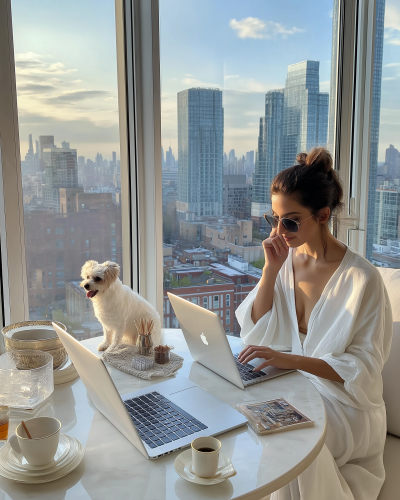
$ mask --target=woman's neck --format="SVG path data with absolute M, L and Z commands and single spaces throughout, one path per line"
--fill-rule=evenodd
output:
M 346 246 L 335 238 L 331 233 L 327 227 L 326 230 L 326 246 L 324 247 L 322 238 L 319 233 L 313 239 L 308 241 L 296 249 L 296 255 L 303 254 L 304 258 L 310 257 L 316 262 L 335 262 L 342 259 L 346 250 Z

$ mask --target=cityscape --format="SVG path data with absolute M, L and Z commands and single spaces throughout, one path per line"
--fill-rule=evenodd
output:
M 264 262 L 262 243 L 271 230 L 262 215 L 272 207 L 268 188 L 277 173 L 293 164 L 298 153 L 319 145 L 333 150 L 335 121 L 333 111 L 336 80 L 335 66 L 337 41 L 334 34 L 332 42 L 332 62 L 330 87 L 320 82 L 321 63 L 317 60 L 303 60 L 288 65 L 284 84 L 264 91 L 264 105 L 259 109 L 258 132 L 253 139 L 254 149 L 225 149 L 227 103 L 224 98 L 224 90 L 208 85 L 189 85 L 177 92 L 177 150 L 173 150 L 163 135 L 162 167 L 164 327 L 175 328 L 179 325 L 166 294 L 171 292 L 217 313 L 227 334 L 238 336 L 240 329 L 235 317 L 235 310 L 260 279 Z M 81 268 L 86 260 L 112 260 L 120 263 L 122 276 L 121 167 L 117 151 L 101 151 L 91 158 L 80 155 L 68 137 L 30 134 L 21 165 L 22 174 L 29 309 L 31 319 L 51 318 L 65 323 L 76 338 L 81 339 L 103 334 L 94 314 L 91 302 L 79 286 Z M 388 144 L 384 160 L 378 163 L 378 148 L 383 41 L 384 1 L 378 0 L 377 13 L 370 160 L 370 180 L 368 193 L 367 258 L 377 266 L 400 268 L 400 144 Z M 332 16 L 333 34 L 337 33 L 337 10 L 335 1 Z M 51 128 L 42 132 L 52 134 Z

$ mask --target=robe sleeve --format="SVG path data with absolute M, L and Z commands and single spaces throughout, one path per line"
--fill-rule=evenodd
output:
M 383 386 L 381 373 L 383 366 L 389 355 L 393 330 L 393 324 L 391 307 L 387 292 L 380 275 L 377 271 L 370 278 L 366 285 L 353 325 L 352 339 L 350 345 L 341 353 L 333 352 L 320 357 L 326 362 L 337 372 L 344 381 L 344 387 L 348 394 L 362 406 L 377 407 L 382 406 L 382 398 Z
M 291 346 L 291 330 L 289 325 L 285 325 L 289 318 L 286 302 L 283 297 L 283 291 L 281 281 L 281 276 L 279 273 L 275 282 L 272 308 L 254 324 L 251 317 L 253 305 L 259 289 L 259 284 L 252 290 L 235 312 L 239 324 L 241 328 L 240 335 L 245 345 L 259 345 L 268 346 L 277 344 L 287 346 Z

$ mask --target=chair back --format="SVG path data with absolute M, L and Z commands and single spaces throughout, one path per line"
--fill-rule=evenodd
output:
M 400 269 L 380 268 L 379 269 L 388 293 L 392 307 L 393 319 L 393 338 L 392 345 L 389 357 L 382 371 L 383 383 L 383 396 L 385 401 L 387 413 L 387 432 L 400 437 L 400 393 L 399 389 L 400 381 Z

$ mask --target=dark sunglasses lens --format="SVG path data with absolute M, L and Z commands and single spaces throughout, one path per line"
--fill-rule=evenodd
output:
M 271 227 L 277 227 L 278 223 L 278 222 L 275 218 L 270 215 L 265 214 L 264 217 L 268 223 Z
M 282 219 L 281 219 L 283 226 L 290 232 L 294 233 L 298 231 L 298 226 L 294 220 L 284 218 Z

